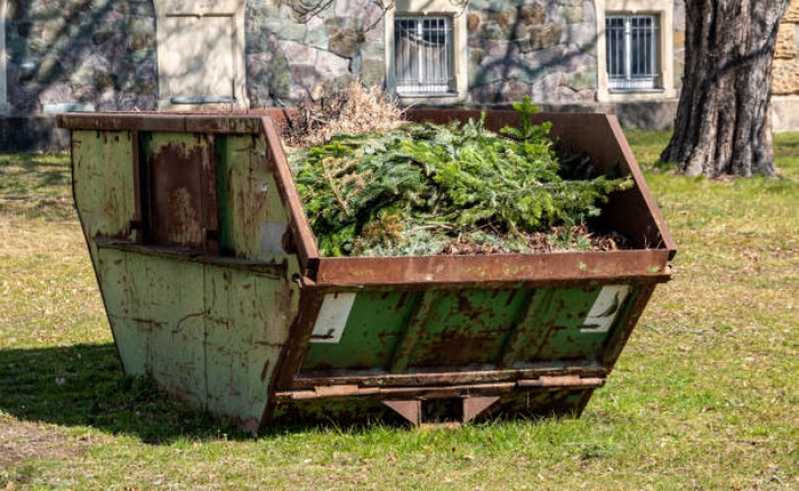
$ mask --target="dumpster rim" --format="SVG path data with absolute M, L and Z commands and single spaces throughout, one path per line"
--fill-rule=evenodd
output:
M 619 280 L 665 282 L 672 278 L 669 263 L 669 251 L 665 249 L 629 250 L 530 254 L 375 257 L 354 257 L 320 258 L 315 278 L 307 285 L 319 288 L 337 288 L 375 286 L 436 286 L 477 284 L 482 287 L 491 283 L 507 284 L 534 283 L 549 285 L 557 283 L 593 281 L 607 283 Z

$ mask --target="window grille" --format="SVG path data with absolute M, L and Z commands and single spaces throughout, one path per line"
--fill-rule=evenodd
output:
M 453 51 L 451 19 L 447 17 L 426 17 L 401 17 L 395 18 L 394 66 L 397 92 L 402 95 L 420 94 L 424 95 L 450 93 L 454 85 L 452 65 Z
M 610 90 L 629 90 L 652 89 L 658 87 L 658 34 L 658 28 L 657 15 L 612 15 L 606 17 L 606 59 Z

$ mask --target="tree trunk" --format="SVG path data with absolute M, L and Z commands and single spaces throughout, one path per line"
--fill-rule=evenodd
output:
M 662 161 L 676 162 L 686 174 L 713 177 L 724 175 L 750 176 L 754 174 L 775 175 L 770 127 L 767 123 L 773 60 L 779 22 L 787 6 L 788 0 L 686 0 L 686 32 L 685 73 L 672 138 L 660 157 Z

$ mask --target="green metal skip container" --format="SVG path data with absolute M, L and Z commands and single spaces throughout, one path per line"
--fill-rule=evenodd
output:
M 494 415 L 580 415 L 594 390 L 605 382 L 657 283 L 668 281 L 675 247 L 615 117 L 602 114 L 539 114 L 537 119 L 550 121 L 560 148 L 588 153 L 599 173 L 631 176 L 635 187 L 612 194 L 597 223 L 623 233 L 635 248 L 615 251 L 515 255 L 321 258 L 291 177 L 279 131 L 294 115 L 279 109 L 241 115 L 69 114 L 59 116 L 59 125 L 70 130 L 74 198 L 122 365 L 127 375 L 150 375 L 163 391 L 211 414 L 233 419 L 243 428 L 254 433 L 279 417 L 360 417 L 372 410 L 392 411 L 414 425 L 440 420 L 465 422 Z M 478 110 L 412 110 L 411 120 L 440 122 L 480 117 Z M 487 111 L 486 122 L 490 130 L 519 123 L 512 111 Z

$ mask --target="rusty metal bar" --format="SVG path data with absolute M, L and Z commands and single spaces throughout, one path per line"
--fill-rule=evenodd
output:
M 357 385 L 361 387 L 378 386 L 384 387 L 401 386 L 416 386 L 450 384 L 483 383 L 513 381 L 521 379 L 530 379 L 545 376 L 578 375 L 585 377 L 604 377 L 607 372 L 606 368 L 594 362 L 568 361 L 570 362 L 550 362 L 538 364 L 533 367 L 521 369 L 470 371 L 466 370 L 445 372 L 437 371 L 428 371 L 421 373 L 393 374 L 383 373 L 373 373 L 366 375 L 338 375 L 329 373 L 320 373 L 316 376 L 303 375 L 294 380 L 293 387 L 297 389 L 305 389 L 328 385 Z
M 203 183 L 206 189 L 203 198 L 203 205 L 205 236 L 205 248 L 208 253 L 215 255 L 219 253 L 219 236 L 217 186 L 216 187 L 217 177 L 217 143 L 215 135 L 212 133 L 204 136 L 208 141 L 208 157 L 205 162 Z
M 233 134 L 256 134 L 261 132 L 261 117 L 243 114 L 217 115 L 193 115 L 171 114 L 149 112 L 127 113 L 119 112 L 106 114 L 78 113 L 72 113 L 62 114 L 57 117 L 57 125 L 62 128 L 73 130 L 139 131 L 160 132 L 226 133 Z
M 494 282 L 499 283 L 507 282 L 552 285 L 559 281 L 592 280 L 600 282 L 619 281 L 632 279 L 655 282 L 669 281 L 668 250 L 654 250 L 625 250 L 606 252 L 572 252 L 553 254 L 462 256 L 398 257 L 364 257 L 320 258 L 316 281 L 316 286 L 347 287 L 390 285 L 404 286 L 413 285 L 440 285 L 473 283 L 483 287 Z
M 287 267 L 285 263 L 275 264 L 233 257 L 211 255 L 201 252 L 194 248 L 170 246 L 163 246 L 143 244 L 127 240 L 122 240 L 111 238 L 97 237 L 93 240 L 99 249 L 112 249 L 144 255 L 161 257 L 181 261 L 193 262 L 229 268 L 239 269 L 260 274 L 268 274 L 278 278 L 285 278 Z
M 492 394 L 508 392 L 518 387 L 515 382 L 502 383 L 461 385 L 451 385 L 435 387 L 406 387 L 364 388 L 341 390 L 303 390 L 281 391 L 275 393 L 276 399 L 306 400 L 341 397 L 387 397 L 438 398 L 457 397 L 470 394 Z
M 129 134 L 131 141 L 131 152 L 132 160 L 133 182 L 134 212 L 133 223 L 131 223 L 131 229 L 137 230 L 137 239 L 141 241 L 144 228 L 144 224 L 141 191 L 141 181 L 142 165 L 139 132 L 138 130 L 131 130 Z
M 605 378 L 599 377 L 581 377 L 578 375 L 561 375 L 557 376 L 542 376 L 536 379 L 526 379 L 517 381 L 518 387 L 555 388 L 573 387 L 578 388 L 596 388 L 601 386 L 605 383 Z
M 272 164 L 278 189 L 288 209 L 290 216 L 290 226 L 299 258 L 304 270 L 305 275 L 314 278 L 319 256 L 315 236 L 311 230 L 304 212 L 303 206 L 296 189 L 287 160 L 285 156 L 280 138 L 270 118 L 264 117 L 262 121 L 262 129 L 268 149 L 268 160 Z
M 291 388 L 297 374 L 301 368 L 308 346 L 309 341 L 312 334 L 314 324 L 321 308 L 323 301 L 323 296 L 312 289 L 302 289 L 300 298 L 298 314 L 289 331 L 288 340 L 283 349 L 277 365 L 274 377 L 275 382 L 271 390 Z

